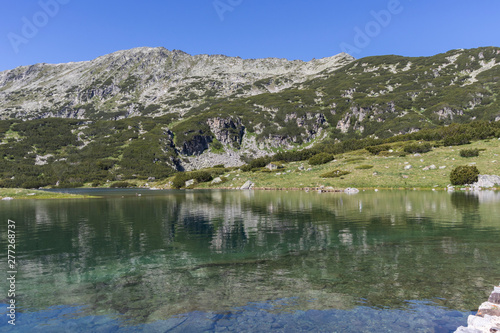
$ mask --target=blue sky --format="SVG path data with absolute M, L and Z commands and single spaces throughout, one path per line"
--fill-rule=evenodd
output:
M 149 1 L 107 0 L 103 1 L 87 0 L 0 0 L 0 71 L 41 62 L 54 63 L 89 60 L 119 50 L 143 46 L 162 46 L 168 49 L 179 49 L 191 54 L 222 54 L 247 58 L 272 57 L 307 60 L 331 56 L 346 50 L 357 58 L 374 55 L 395 54 L 410 56 L 427 56 L 458 48 L 472 48 L 482 46 L 500 46 L 500 0 L 459 1 L 443 0 L 438 1 L 412 0 L 357 0 L 347 1 L 325 0 L 310 1 L 302 0 L 273 1 L 267 0 L 156 0 Z

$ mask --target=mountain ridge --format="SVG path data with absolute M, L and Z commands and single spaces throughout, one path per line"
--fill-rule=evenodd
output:
M 236 92 L 240 86 L 252 84 L 263 79 L 270 79 L 286 76 L 286 81 L 273 86 L 274 91 L 279 91 L 320 72 L 327 69 L 334 70 L 355 59 L 344 53 L 332 57 L 306 62 L 299 60 L 290 61 L 276 58 L 256 59 L 244 59 L 219 55 L 198 55 L 192 56 L 182 51 L 143 47 L 119 51 L 88 61 L 63 64 L 37 64 L 0 72 L 0 100 L 3 106 L 0 110 L 0 116 L 4 119 L 9 117 L 36 118 L 45 117 L 96 118 L 109 116 L 116 119 L 142 114 L 141 107 L 145 108 L 151 104 L 164 103 L 175 110 L 163 110 L 151 115 L 159 115 L 169 112 L 177 112 L 184 113 L 192 107 L 200 104 L 210 97 L 226 97 Z M 257 88 L 252 91 L 239 93 L 241 97 L 267 91 Z M 200 96 L 190 96 L 185 106 L 186 99 L 183 95 L 192 92 Z M 210 96 L 201 96 L 208 91 Z M 37 101 L 36 105 L 28 101 Z M 93 96 L 99 97 L 92 101 Z
M 108 177 L 163 177 L 177 171 L 192 170 L 219 165 L 229 167 L 240 166 L 250 159 L 290 150 L 301 151 L 320 145 L 325 146 L 365 139 L 385 139 L 457 123 L 466 124 L 474 121 L 495 122 L 500 121 L 500 47 L 487 47 L 467 50 L 459 49 L 429 57 L 378 56 L 356 59 L 344 54 L 308 62 L 281 59 L 247 60 L 233 57 L 201 55 L 191 56 L 181 51 L 171 51 L 161 48 L 145 48 L 121 51 L 85 62 L 45 66 L 40 64 L 0 73 L 0 157 L 0 178 L 11 179 L 20 173 L 11 172 L 15 167 L 23 175 L 32 173 L 30 184 L 52 184 L 61 172 L 54 170 L 62 167 L 69 176 L 64 179 L 88 179 L 80 175 L 85 173 L 96 174 L 99 181 Z M 41 171 L 51 175 L 43 182 L 37 181 Z M 96 160 L 100 166 L 95 170 Z

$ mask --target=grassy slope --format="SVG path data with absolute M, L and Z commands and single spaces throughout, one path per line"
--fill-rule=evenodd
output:
M 259 172 L 245 172 L 233 171 L 229 173 L 229 181 L 216 187 L 238 187 L 248 180 L 254 182 L 256 187 L 287 188 L 302 188 L 307 187 L 330 186 L 337 188 L 355 187 L 360 188 L 422 188 L 445 187 L 450 183 L 449 176 L 452 169 L 457 166 L 475 163 L 481 174 L 493 174 L 500 175 L 500 140 L 487 140 L 485 141 L 478 141 L 468 145 L 449 147 L 439 147 L 430 152 L 416 156 L 410 154 L 405 157 L 391 156 L 392 157 L 374 156 L 364 150 L 356 151 L 337 156 L 336 160 L 321 166 L 309 166 L 308 161 L 288 163 L 284 169 L 278 171 L 281 175 L 275 173 Z M 479 157 L 463 158 L 459 156 L 459 150 L 468 148 L 487 149 L 481 152 Z M 342 178 L 321 178 L 320 174 L 338 169 L 352 172 Z M 354 169 L 360 165 L 373 165 L 372 169 Z M 438 169 L 425 171 L 423 167 L 435 165 Z M 217 188 L 208 184 L 199 184 L 199 188 Z M 302 165 L 307 169 L 312 167 L 312 171 L 299 171 L 298 167 Z M 392 146 L 396 152 L 402 149 L 396 144 Z M 409 170 L 405 170 L 405 162 L 413 167 Z M 445 169 L 438 168 L 446 165 Z
M 66 198 L 73 199 L 86 198 L 90 198 L 89 196 L 75 195 L 63 193 L 59 193 L 40 191 L 36 190 L 22 189 L 8 189 L 0 188 L 0 199 L 4 198 L 9 197 L 16 199 L 62 199 Z

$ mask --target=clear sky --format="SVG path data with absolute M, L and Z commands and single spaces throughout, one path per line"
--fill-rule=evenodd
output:
M 222 54 L 247 58 L 272 57 L 307 60 L 332 56 L 345 50 L 357 58 L 374 55 L 395 54 L 410 56 L 427 56 L 458 48 L 472 48 L 482 46 L 500 46 L 500 0 L 465 1 L 461 0 L 344 0 L 149 0 L 141 1 L 115 0 L 0 0 L 0 71 L 41 62 L 54 63 L 89 60 L 119 50 L 143 46 L 162 46 L 170 50 L 179 49 L 191 54 Z

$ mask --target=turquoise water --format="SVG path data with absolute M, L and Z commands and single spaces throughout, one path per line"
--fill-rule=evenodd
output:
M 0 202 L 0 272 L 7 272 L 7 219 L 16 221 L 16 254 L 18 273 L 16 277 L 16 327 L 7 324 L 7 274 L 1 278 L 0 311 L 0 331 L 39 332 L 136 332 L 218 332 L 229 331 L 244 332 L 449 332 L 466 323 L 466 319 L 487 297 L 493 286 L 499 282 L 500 193 L 482 192 L 476 194 L 410 191 L 365 192 L 355 195 L 332 193 L 221 191 L 79 190 L 104 197 L 97 199 L 67 200 L 36 200 Z

